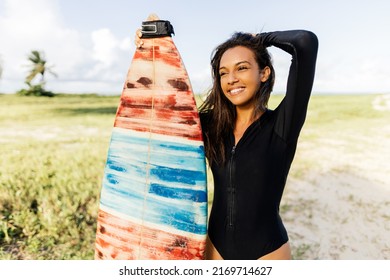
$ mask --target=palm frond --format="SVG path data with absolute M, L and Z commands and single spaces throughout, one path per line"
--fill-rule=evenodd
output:
M 29 73 L 26 78 L 25 80 L 26 84 L 31 85 L 32 80 L 39 75 L 41 75 L 41 79 L 40 84 L 44 83 L 44 81 L 45 73 L 49 73 L 57 78 L 57 74 L 52 71 L 52 66 L 48 66 L 47 63 L 46 59 L 44 58 L 44 54 L 36 50 L 34 50 L 28 55 L 28 59 L 31 63 L 31 67 Z
M 42 63 L 46 63 L 46 60 L 44 59 L 44 55 L 39 52 L 40 51 L 34 50 L 30 52 L 32 53 L 28 56 L 28 58 L 32 63 L 37 64 Z

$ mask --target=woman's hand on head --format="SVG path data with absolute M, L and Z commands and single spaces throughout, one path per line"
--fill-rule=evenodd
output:
M 142 47 L 144 43 L 142 39 L 142 33 L 141 28 L 140 28 L 136 30 L 135 39 L 135 44 L 137 48 L 141 48 Z M 159 18 L 156 14 L 152 13 L 153 14 L 150 14 L 146 20 L 147 21 L 159 20 Z

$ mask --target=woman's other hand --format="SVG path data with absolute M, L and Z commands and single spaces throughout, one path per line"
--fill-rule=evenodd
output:
M 142 39 L 142 33 L 141 28 L 140 28 L 136 30 L 135 39 L 135 44 L 137 48 L 142 48 L 142 47 L 144 43 Z M 153 14 L 150 14 L 146 20 L 147 21 L 159 20 L 159 18 L 156 14 L 152 13 Z

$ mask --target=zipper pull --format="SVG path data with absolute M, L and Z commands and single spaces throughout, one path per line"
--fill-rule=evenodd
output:
M 232 148 L 231 154 L 233 155 L 231 156 L 234 156 L 236 148 L 235 144 Z

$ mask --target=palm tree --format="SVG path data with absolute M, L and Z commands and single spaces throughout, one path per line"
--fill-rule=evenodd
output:
M 54 96 L 54 93 L 44 90 L 45 80 L 45 73 L 49 73 L 56 77 L 57 75 L 52 71 L 52 67 L 47 65 L 47 62 L 42 53 L 36 50 L 34 50 L 28 55 L 28 59 L 31 63 L 31 68 L 24 82 L 28 85 L 29 89 L 23 89 L 17 92 L 20 95 L 24 95 L 47 96 Z M 34 85 L 33 86 L 32 81 L 40 74 L 40 82 Z
M 44 78 L 45 76 L 46 71 L 56 77 L 57 75 L 50 69 L 53 67 L 49 67 L 45 58 L 43 54 L 36 50 L 33 50 L 29 56 L 28 55 L 28 59 L 31 63 L 31 69 L 29 74 L 26 78 L 26 82 L 29 86 L 30 85 L 32 81 L 36 76 L 40 74 L 41 76 L 41 80 L 40 84 L 43 86 L 45 82 Z

